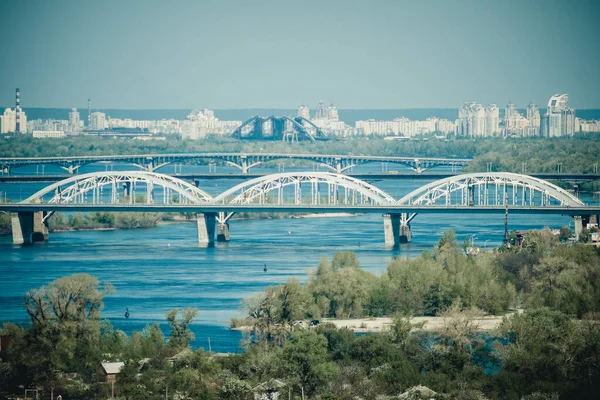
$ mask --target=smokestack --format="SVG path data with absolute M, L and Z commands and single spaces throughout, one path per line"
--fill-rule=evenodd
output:
M 88 129 L 92 128 L 91 127 L 91 101 L 89 97 L 88 100 L 88 117 L 87 115 L 88 123 Z
M 15 102 L 16 127 L 15 131 L 20 133 L 20 89 L 16 88 L 15 98 L 16 104 Z

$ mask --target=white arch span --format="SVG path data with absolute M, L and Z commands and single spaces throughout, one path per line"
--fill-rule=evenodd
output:
M 394 198 L 380 189 L 361 180 L 344 175 L 327 172 L 292 172 L 267 175 L 244 182 L 218 195 L 214 200 L 214 204 L 247 204 L 257 200 L 261 204 L 266 203 L 266 194 L 273 191 L 278 191 L 277 204 L 283 204 L 283 187 L 294 185 L 294 202 L 299 205 L 302 201 L 302 185 L 310 185 L 310 198 L 311 204 L 320 204 L 321 192 L 320 185 L 327 185 L 327 202 L 335 204 L 368 204 L 387 205 L 396 203 Z M 345 191 L 340 194 L 340 187 Z
M 172 194 L 178 196 L 180 202 L 188 204 L 204 204 L 212 201 L 213 197 L 189 183 L 180 179 L 168 175 L 142 171 L 104 171 L 73 176 L 50 185 L 40 190 L 20 203 L 31 203 L 40 201 L 50 193 L 54 196 L 47 203 L 67 203 L 86 202 L 86 196 L 92 194 L 92 202 L 102 202 L 102 189 L 108 185 L 111 190 L 110 203 L 118 203 L 119 184 L 129 184 L 132 188 L 138 183 L 144 183 L 146 187 L 146 202 L 152 202 L 152 192 L 155 186 L 161 186 L 164 191 L 163 202 L 169 202 Z M 128 196 L 134 201 L 133 196 Z
M 467 205 L 471 204 L 488 205 L 515 205 L 527 206 L 535 205 L 550 206 L 553 200 L 561 206 L 576 206 L 585 205 L 579 199 L 565 190 L 547 181 L 526 175 L 511 173 L 493 172 L 485 173 L 471 173 L 458 175 L 436 181 L 421 187 L 399 199 L 398 204 L 415 205 L 427 205 L 434 204 L 440 200 L 444 200 L 446 204 L 457 204 Z

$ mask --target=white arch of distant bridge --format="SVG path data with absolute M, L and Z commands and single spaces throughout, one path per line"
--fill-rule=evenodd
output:
M 310 212 L 312 206 L 319 212 L 342 209 L 358 213 L 384 209 L 386 215 L 384 220 L 386 243 L 397 244 L 404 239 L 410 241 L 410 222 L 418 213 L 414 211 L 409 217 L 406 210 L 419 210 L 424 213 L 429 209 L 441 210 L 445 208 L 452 212 L 482 210 L 501 211 L 504 206 L 514 210 L 527 209 L 540 212 L 546 209 L 574 215 L 572 207 L 589 214 L 596 214 L 596 210 L 587 210 L 579 199 L 566 191 L 546 181 L 524 175 L 508 173 L 474 173 L 455 176 L 435 181 L 416 190 L 397 200 L 376 186 L 345 175 L 326 172 L 297 172 L 272 174 L 247 181 L 233 187 L 214 197 L 202 190 L 180 179 L 167 175 L 143 171 L 129 171 L 125 172 L 107 171 L 74 176 L 48 186 L 16 205 L 43 209 L 43 204 L 54 205 L 92 205 L 86 209 L 111 210 L 110 205 L 119 205 L 119 210 L 146 211 L 156 210 L 156 205 L 162 204 L 165 210 L 186 206 L 186 211 L 193 209 L 198 213 L 199 242 L 213 243 L 215 222 L 219 223 L 219 235 L 228 240 L 229 230 L 227 222 L 236 211 L 258 208 L 273 212 L 289 212 L 291 206 Z M 137 185 L 143 186 L 144 199 L 135 203 Z M 163 196 L 155 195 L 156 186 L 163 187 Z M 126 203 L 119 193 L 123 188 L 127 199 Z M 47 207 L 53 210 L 61 207 Z

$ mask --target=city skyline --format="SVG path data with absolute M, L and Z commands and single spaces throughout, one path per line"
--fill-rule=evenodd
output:
M 483 104 L 504 104 L 510 101 L 535 99 L 539 104 L 556 93 L 570 93 L 574 109 L 600 108 L 600 78 L 596 73 L 599 29 L 593 19 L 600 9 L 596 2 L 526 1 L 467 2 L 455 1 L 381 1 L 370 3 L 330 1 L 324 4 L 309 0 L 301 3 L 265 1 L 256 7 L 240 1 L 212 2 L 178 2 L 175 7 L 163 2 L 90 2 L 61 1 L 10 1 L 0 4 L 0 13 L 6 18 L 0 30 L 8 40 L 3 43 L 6 56 L 0 60 L 0 105 L 12 105 L 12 89 L 19 86 L 23 92 L 23 104 L 32 107 L 83 108 L 87 98 L 92 98 L 96 108 L 153 109 L 192 109 L 199 106 L 215 109 L 266 108 L 294 108 L 299 104 L 315 104 L 321 99 L 338 99 L 339 109 L 453 108 L 467 99 L 476 99 Z

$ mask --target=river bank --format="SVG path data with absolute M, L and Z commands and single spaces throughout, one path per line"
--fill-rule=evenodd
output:
M 376 318 L 367 318 L 345 319 L 323 318 L 319 323 L 330 323 L 334 325 L 339 329 L 346 328 L 356 333 L 374 333 L 383 332 L 391 329 L 393 322 L 392 318 L 388 317 L 380 317 Z M 440 332 L 450 321 L 452 317 L 432 316 L 420 316 L 410 318 L 410 324 L 417 325 L 412 329 L 415 331 Z M 487 316 L 476 318 L 470 321 L 474 324 L 476 331 L 485 332 L 491 331 L 497 328 L 501 323 L 504 317 L 512 314 L 512 313 L 502 316 Z M 249 331 L 250 327 L 245 325 L 229 328 L 235 331 Z

